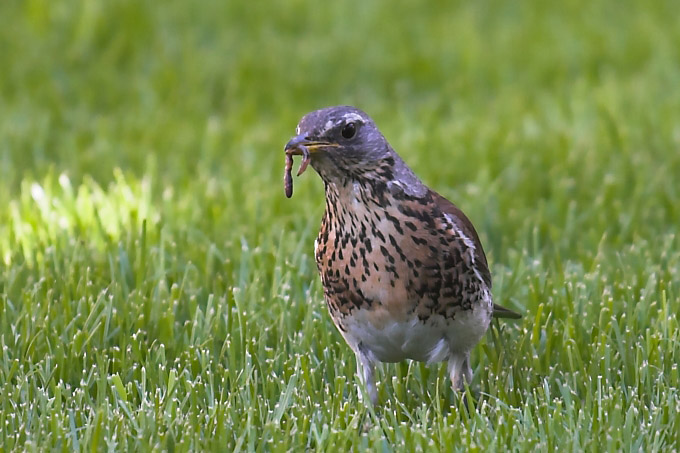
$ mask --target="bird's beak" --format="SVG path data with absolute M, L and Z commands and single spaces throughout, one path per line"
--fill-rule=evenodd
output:
M 298 135 L 289 141 L 284 148 L 287 158 L 290 159 L 292 166 L 292 155 L 302 155 L 303 157 L 300 167 L 297 174 L 299 176 L 304 172 L 311 161 L 311 155 L 317 152 L 321 149 L 329 147 L 337 147 L 338 145 L 330 142 L 320 141 L 311 139 L 303 135 Z
M 298 135 L 290 140 L 286 145 L 284 149 L 286 154 L 295 155 L 306 155 L 305 149 L 312 154 L 318 151 L 320 148 L 327 147 L 338 146 L 328 142 L 314 140 L 304 135 Z

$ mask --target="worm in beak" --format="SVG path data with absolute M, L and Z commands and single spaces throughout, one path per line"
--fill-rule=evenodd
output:
M 288 198 L 292 197 L 293 191 L 292 166 L 293 168 L 293 155 L 302 155 L 302 159 L 301 164 L 297 173 L 297 176 L 301 176 L 307 168 L 311 160 L 310 153 L 306 146 L 299 144 L 293 148 L 287 148 L 286 152 L 284 178 L 284 188 L 286 197 Z

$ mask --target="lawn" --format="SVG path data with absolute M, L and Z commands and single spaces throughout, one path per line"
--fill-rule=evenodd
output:
M 0 11 L 0 451 L 294 450 L 467 451 L 518 450 L 667 451 L 680 449 L 680 236 L 680 19 L 675 1 L 501 2 L 315 1 L 265 2 L 113 0 L 3 0 Z M 498 322 L 474 352 L 469 413 L 451 389 L 443 367 L 409 363 L 384 366 L 380 374 L 380 405 L 374 412 L 362 402 L 354 358 L 327 315 L 313 258 L 313 244 L 323 210 L 323 186 L 312 171 L 295 180 L 295 195 L 289 201 L 283 195 L 283 147 L 306 111 L 333 104 L 353 104 L 370 113 L 393 146 L 426 183 L 455 202 L 475 223 L 490 259 L 496 301 L 523 313 L 523 320 Z

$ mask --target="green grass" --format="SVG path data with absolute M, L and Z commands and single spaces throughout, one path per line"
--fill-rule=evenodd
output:
M 404 2 L 237 2 L 4 0 L 0 6 L 0 450 L 236 450 L 367 449 L 387 451 L 518 450 L 668 451 L 680 449 L 680 237 L 680 19 L 675 2 Z M 475 222 L 491 260 L 496 301 L 525 313 L 522 321 L 499 323 L 473 354 L 475 408 L 468 415 L 449 387 L 443 368 L 411 363 L 385 366 L 380 378 L 381 405 L 377 417 L 361 403 L 354 359 L 326 313 L 311 251 L 323 208 L 322 184 L 311 172 L 296 180 L 295 197 L 285 200 L 282 187 L 283 149 L 301 115 L 314 108 L 348 102 L 371 113 L 393 146 L 428 184 L 456 202 Z

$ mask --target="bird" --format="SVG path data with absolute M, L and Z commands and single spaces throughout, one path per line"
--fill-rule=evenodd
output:
M 379 363 L 395 363 L 408 359 L 432 364 L 447 361 L 447 371 L 454 389 L 462 392 L 471 379 L 470 352 L 486 332 L 493 317 L 506 318 L 522 318 L 517 312 L 496 304 L 492 301 L 492 280 L 487 260 L 479 237 L 472 223 L 458 207 L 423 183 L 389 144 L 370 116 L 354 106 L 334 106 L 320 109 L 304 115 L 297 126 L 295 135 L 284 147 L 287 161 L 286 196 L 292 196 L 291 157 L 299 154 L 303 159 L 298 176 L 310 165 L 324 182 L 325 208 L 315 246 L 315 258 L 323 289 L 324 299 L 333 322 L 357 358 L 357 369 L 371 403 L 378 405 L 378 393 L 375 380 L 375 366 Z

